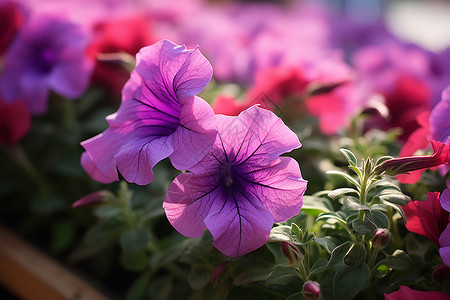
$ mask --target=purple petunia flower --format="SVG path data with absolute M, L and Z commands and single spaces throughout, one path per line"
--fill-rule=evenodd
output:
M 10 102 L 19 99 L 26 102 L 32 114 L 40 114 L 45 113 L 50 89 L 68 98 L 79 98 L 88 86 L 93 68 L 93 61 L 86 56 L 86 48 L 89 41 L 88 37 L 81 27 L 55 15 L 36 15 L 23 26 L 5 55 L 3 71 L 0 78 L 0 87 L 6 101 Z
M 152 169 L 162 159 L 169 157 L 174 167 L 180 170 L 186 170 L 201 160 L 210 150 L 216 137 L 215 119 L 212 107 L 202 99 L 196 96 L 208 83 L 212 76 L 212 67 L 198 49 L 188 50 L 184 47 L 165 40 L 141 49 L 137 56 L 137 64 L 122 92 L 122 104 L 116 113 L 107 117 L 109 128 L 99 135 L 81 143 L 86 150 L 82 157 L 82 166 L 94 179 L 103 183 L 109 183 L 118 179 L 117 168 L 127 181 L 142 185 L 150 183 L 154 177 Z
M 450 223 L 449 223 L 446 228 L 441 234 L 439 238 L 439 247 L 440 245 L 439 252 L 441 257 L 445 265 L 449 266 L 450 268 Z
M 284 221 L 299 213 L 302 205 L 302 198 L 308 182 L 303 179 L 297 162 L 291 158 L 278 156 L 301 146 L 297 136 L 277 117 L 270 111 L 253 106 L 236 117 L 216 115 L 218 133 L 213 149 L 197 164 L 188 170 L 192 172 L 180 174 L 169 187 L 168 193 L 163 206 L 169 220 L 176 230 L 188 237 L 200 237 L 207 227 L 214 238 L 214 246 L 224 254 L 234 257 L 248 253 L 260 247 L 267 241 L 274 222 Z

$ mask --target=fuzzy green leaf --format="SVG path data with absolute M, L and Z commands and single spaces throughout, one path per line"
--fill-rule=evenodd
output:
M 355 155 L 349 150 L 344 148 L 341 148 L 340 151 L 344 156 L 350 165 L 355 166 L 357 165 L 357 159 Z

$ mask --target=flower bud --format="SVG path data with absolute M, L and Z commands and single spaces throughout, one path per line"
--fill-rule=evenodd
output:
M 303 261 L 304 257 L 303 255 L 298 248 L 298 247 L 291 243 L 282 241 L 281 244 L 282 253 L 283 253 L 285 257 L 287 257 L 291 266 L 297 266 L 299 262 Z
M 228 263 L 229 262 L 223 262 L 223 263 L 216 267 L 212 273 L 211 276 L 211 282 L 213 286 L 216 286 L 218 283 L 220 279 L 220 277 L 225 267 Z
M 317 282 L 309 280 L 304 284 L 302 293 L 305 298 L 308 299 L 312 300 L 316 300 L 320 298 L 320 284 Z
M 438 166 L 442 164 L 450 165 L 450 146 L 442 143 L 438 141 L 430 140 L 433 148 L 433 155 L 415 156 L 410 156 L 391 159 L 383 162 L 375 168 L 375 173 L 380 174 L 384 173 L 388 175 L 395 176 L 400 174 L 404 174 L 408 173 L 412 171 L 425 169 Z
M 109 198 L 114 196 L 112 193 L 106 190 L 103 190 L 96 192 L 83 197 L 72 204 L 73 208 L 77 207 L 90 206 L 102 203 L 107 201 L 108 199 Z
M 375 233 L 371 241 L 374 248 L 380 250 L 384 248 L 387 244 L 389 241 L 391 233 L 389 232 L 390 231 L 384 228 L 378 228 Z

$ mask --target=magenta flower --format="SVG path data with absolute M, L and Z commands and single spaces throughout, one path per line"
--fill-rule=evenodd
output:
M 213 110 L 204 100 L 196 96 L 207 84 L 212 76 L 212 67 L 198 49 L 186 50 L 185 46 L 180 46 L 166 40 L 141 49 L 137 56 L 137 64 L 122 92 L 122 104 L 116 113 L 107 117 L 109 128 L 99 135 L 81 143 L 86 150 L 81 159 L 82 166 L 94 179 L 103 183 L 108 183 L 118 180 L 117 168 L 127 181 L 142 185 L 150 183 L 154 177 L 152 169 L 162 159 L 169 157 L 174 167 L 180 170 L 188 169 L 202 159 L 210 150 L 217 134 Z
M 426 201 L 411 201 L 403 207 L 407 219 L 406 228 L 410 231 L 422 235 L 426 237 L 438 246 L 439 246 L 439 237 L 446 227 L 450 220 L 449 212 L 444 210 L 440 197 L 445 197 L 449 195 L 444 193 L 441 196 L 439 192 L 428 192 Z
M 192 172 L 180 174 L 171 184 L 163 206 L 170 222 L 178 232 L 189 237 L 200 237 L 207 227 L 215 240 L 213 244 L 218 250 L 229 256 L 234 257 L 246 254 L 262 246 L 267 241 L 274 222 L 282 222 L 299 213 L 302 205 L 302 198 L 308 182 L 303 179 L 297 162 L 293 158 L 279 156 L 284 153 L 302 146 L 296 135 L 277 117 L 270 111 L 253 106 L 236 117 L 216 115 L 218 133 L 213 149 L 197 164 L 188 170 Z
M 431 300 L 447 300 L 450 298 L 448 294 L 440 292 L 434 291 L 420 291 L 414 290 L 406 286 L 400 286 L 399 290 L 388 294 L 384 293 L 384 300 L 408 300 L 412 299 Z
M 54 15 L 36 15 L 27 22 L 21 29 L 5 55 L 3 71 L 0 78 L 0 87 L 6 101 L 11 102 L 16 99 L 20 99 L 26 102 L 32 115 L 45 113 L 50 89 L 68 98 L 79 98 L 88 86 L 93 68 L 93 61 L 86 56 L 86 48 L 89 41 L 87 35 L 80 26 Z

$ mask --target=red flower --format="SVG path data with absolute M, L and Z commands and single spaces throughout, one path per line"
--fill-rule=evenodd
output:
M 151 24 L 147 16 L 135 16 L 135 17 L 118 20 L 114 20 L 110 22 L 99 23 L 94 26 L 94 40 L 90 46 L 89 53 L 91 56 L 96 58 L 99 54 L 110 53 L 117 53 L 124 52 L 134 56 L 142 47 L 147 46 L 157 41 L 152 32 Z M 119 94 L 122 88 L 129 77 L 129 72 L 123 69 L 121 66 L 105 62 L 97 62 L 92 79 L 94 83 L 104 86 L 113 93 Z
M 212 106 L 215 114 L 221 114 L 229 116 L 237 116 L 241 112 L 244 110 L 244 104 L 240 102 L 232 97 L 227 96 L 223 95 L 219 95 L 215 100 Z
M 393 90 L 383 93 L 386 105 L 389 110 L 389 119 L 385 125 L 385 128 L 392 128 L 397 127 L 402 128 L 403 132 L 400 137 L 402 140 L 406 140 L 410 134 L 420 127 L 417 121 L 417 116 L 425 110 L 429 110 L 432 96 L 431 92 L 424 82 L 419 79 L 412 76 L 403 75 L 398 77 Z
M 450 300 L 450 295 L 441 292 L 433 291 L 420 291 L 414 290 L 406 286 L 401 286 L 398 291 L 388 294 L 384 294 L 385 300 L 409 300 L 413 299 L 428 300 Z
M 24 103 L 20 101 L 16 101 L 11 103 L 5 103 L 0 97 L 0 144 L 13 145 L 17 143 L 21 139 L 22 139 L 29 130 L 31 126 L 31 116 L 29 111 L 27 107 Z
M 410 231 L 424 236 L 431 240 L 439 247 L 439 238 L 442 231 L 444 231 L 450 220 L 449 212 L 445 211 L 441 206 L 440 199 L 440 192 L 428 192 L 428 196 L 426 201 L 412 201 L 407 204 L 403 208 L 407 218 L 406 228 Z
M 23 11 L 20 6 L 16 3 L 11 1 L 7 1 L 0 5 L 0 56 L 5 52 L 8 47 L 18 31 L 24 22 L 25 17 Z
M 299 70 L 293 67 L 280 66 L 282 67 L 274 67 L 265 69 L 257 73 L 256 76 L 255 85 L 248 91 L 245 102 L 249 107 L 257 103 L 261 104 L 261 107 L 272 110 L 274 105 L 280 105 L 286 98 L 301 95 L 305 90 L 309 83 L 307 80 Z

